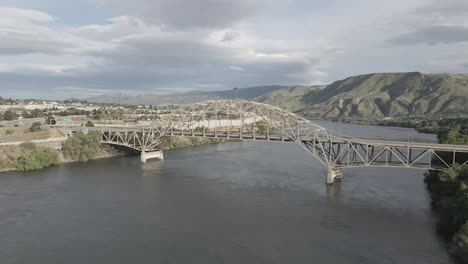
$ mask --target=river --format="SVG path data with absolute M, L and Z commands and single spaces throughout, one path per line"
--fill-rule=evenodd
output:
M 164 161 L 151 161 L 144 165 L 140 164 L 138 155 L 82 163 L 62 165 L 30 173 L 8 172 L 0 175 L 0 264 L 25 263 L 43 264 L 66 263 L 201 263 L 335 263 L 367 264 L 384 263 L 453 263 L 442 242 L 435 233 L 435 217 L 430 208 L 430 200 L 423 181 L 424 170 L 365 168 L 344 170 L 343 180 L 332 186 L 325 186 L 325 169 L 298 146 L 288 143 L 232 142 L 166 151 Z M 383 138 L 399 140 L 435 141 L 434 135 L 413 133 L 410 129 L 337 124 L 322 122 L 339 133 L 370 138 Z

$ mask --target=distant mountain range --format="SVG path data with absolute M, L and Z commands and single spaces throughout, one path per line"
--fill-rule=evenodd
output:
M 413 115 L 458 114 L 468 114 L 468 75 L 458 74 L 425 74 L 417 72 L 410 72 L 406 73 L 375 73 L 355 76 L 334 82 L 330 85 L 314 86 L 266 86 L 238 89 L 238 97 L 275 105 L 311 118 L 335 117 L 354 118 L 371 118 L 394 117 Z M 105 95 L 89 98 L 87 101 L 108 103 L 145 104 L 177 104 L 190 103 L 223 98 L 232 98 L 236 95 L 233 90 L 223 91 L 205 92 L 199 91 L 166 95 L 140 95 L 136 96 L 120 95 Z
M 413 115 L 456 114 L 463 113 L 468 115 L 468 75 L 454 74 L 424 74 L 417 72 L 407 73 L 376 73 L 356 76 L 337 81 L 321 89 L 314 87 L 303 89 L 285 89 L 272 92 L 255 99 L 258 101 L 273 104 L 298 113 L 311 118 L 322 117 L 348 117 L 371 118 L 394 117 Z
M 90 102 L 103 103 L 114 103 L 134 105 L 143 104 L 147 105 L 151 104 L 156 105 L 179 104 L 184 104 L 200 102 L 208 100 L 221 99 L 232 99 L 236 97 L 236 91 L 232 90 L 214 91 L 193 91 L 182 93 L 176 93 L 164 95 L 154 94 L 142 94 L 133 96 L 125 94 L 109 94 L 99 95 L 85 99 Z M 237 98 L 250 100 L 273 91 L 285 88 L 288 86 L 271 85 L 273 86 L 263 86 L 248 88 L 243 88 L 237 89 Z

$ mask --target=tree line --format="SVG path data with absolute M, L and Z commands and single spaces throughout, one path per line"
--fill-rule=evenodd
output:
M 438 212 L 439 218 L 437 225 L 437 230 L 449 243 L 454 254 L 465 261 L 468 261 L 468 165 L 461 165 L 457 164 L 448 168 L 437 171 L 431 171 L 426 174 L 425 181 L 431 196 L 433 208 Z M 438 132 L 439 143 L 456 144 L 468 144 L 468 136 L 461 131 L 462 125 L 458 124 L 453 127 L 445 127 Z M 468 153 L 464 156 L 460 156 L 458 162 L 461 163 L 468 158 Z

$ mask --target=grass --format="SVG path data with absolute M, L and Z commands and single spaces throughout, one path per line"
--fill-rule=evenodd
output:
M 0 142 L 7 142 L 24 141 L 39 140 L 51 138 L 63 137 L 63 134 L 59 130 L 55 129 L 49 129 L 32 132 L 27 128 L 0 128 Z

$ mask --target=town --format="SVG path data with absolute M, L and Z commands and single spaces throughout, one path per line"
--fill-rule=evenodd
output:
M 157 119 L 158 115 L 161 111 L 151 105 L 130 105 L 108 104 L 89 103 L 85 101 L 79 100 L 50 101 L 42 100 L 17 100 L 0 98 L 0 126 L 5 127 L 28 127 L 37 122 L 47 125 L 61 125 L 66 124 L 70 125 L 89 124 L 98 121 L 102 124 L 122 124 L 131 123 L 148 124 L 144 121 L 149 121 Z

